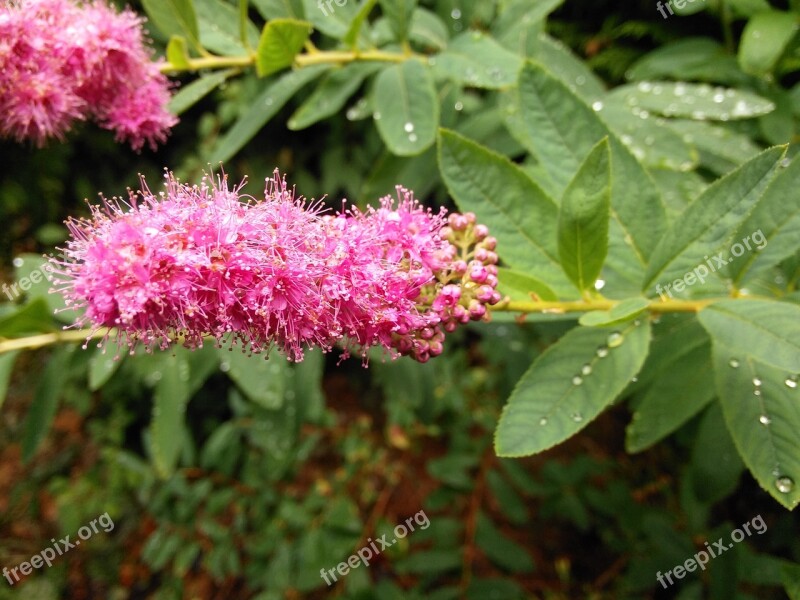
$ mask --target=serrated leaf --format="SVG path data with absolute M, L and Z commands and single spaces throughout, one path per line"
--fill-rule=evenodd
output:
M 48 434 L 56 413 L 64 382 L 69 374 L 68 366 L 70 355 L 66 350 L 62 348 L 55 351 L 49 358 L 34 394 L 33 400 L 29 408 L 22 425 L 23 430 L 21 443 L 23 463 L 27 463 L 34 455 L 40 444 Z
M 557 301 L 558 297 L 553 290 L 543 282 L 533 277 L 528 274 L 502 267 L 498 268 L 498 280 L 497 290 L 505 296 L 509 296 L 513 300 L 531 300 L 531 294 L 535 294 L 540 300 L 547 301 Z
M 617 87 L 610 93 L 610 97 L 630 105 L 635 105 L 644 110 L 667 117 L 688 118 L 698 120 L 718 120 L 722 121 L 751 118 L 766 114 L 774 110 L 775 106 L 771 101 L 750 92 L 732 88 L 714 87 L 707 84 L 662 81 L 658 82 L 643 81 L 636 84 L 631 84 Z
M 252 102 L 252 106 L 243 114 L 239 118 L 234 125 L 220 140 L 208 162 L 215 164 L 227 161 L 251 140 L 258 132 L 301 88 L 329 69 L 328 65 L 317 65 L 288 73 L 269 83 L 260 95 Z
M 773 10 L 757 13 L 749 19 L 741 35 L 738 53 L 739 64 L 744 72 L 757 75 L 762 75 L 772 72 L 776 64 L 794 37 L 798 29 L 798 17 L 796 13 Z
M 491 38 L 479 32 L 474 31 L 465 33 L 452 40 L 444 52 L 431 58 L 430 62 L 437 73 L 450 78 L 466 86 L 487 89 L 499 89 L 511 86 L 516 82 L 522 62 L 519 56 L 507 50 Z
M 168 110 L 174 114 L 179 115 L 186 111 L 212 91 L 218 87 L 230 77 L 238 72 L 238 69 L 228 69 L 215 72 L 201 77 L 187 85 L 182 87 L 171 99 L 168 106 Z
M 602 269 L 608 249 L 608 234 L 610 207 L 610 185 L 611 171 L 608 138 L 597 144 L 586 158 L 565 191 L 560 207 L 558 225 L 558 245 L 562 268 L 566 274 L 581 292 L 594 288 L 594 284 Z
M 439 120 L 439 104 L 433 79 L 429 69 L 419 60 L 412 59 L 383 69 L 376 79 L 373 92 L 374 118 L 379 133 L 391 152 L 399 156 L 412 156 L 420 154 L 434 143 Z
M 632 420 L 626 430 L 626 450 L 630 453 L 639 452 L 648 448 L 676 430 L 699 412 L 713 400 L 715 392 L 713 383 L 709 377 L 710 346 L 707 344 L 689 349 L 666 368 L 665 373 L 681 375 L 672 377 L 666 375 L 655 380 L 646 391 L 634 410 Z
M 201 49 L 198 23 L 193 0 L 142 0 L 142 4 L 148 16 L 159 30 L 167 36 L 180 35 L 185 35 L 196 48 Z
M 481 221 L 488 226 L 492 235 L 498 239 L 498 250 L 505 262 L 515 269 L 542 280 L 557 293 L 567 295 L 573 293 L 572 287 L 564 275 L 557 257 L 556 239 L 557 211 L 555 203 L 518 167 L 505 158 L 451 131 L 441 130 L 439 142 L 439 164 L 443 179 L 450 193 L 462 211 L 471 211 L 481 215 Z
M 354 63 L 338 69 L 334 69 L 324 76 L 314 91 L 295 112 L 288 121 L 288 128 L 294 130 L 301 130 L 310 126 L 319 121 L 338 113 L 347 101 L 361 86 L 365 78 L 382 68 L 378 63 Z
M 797 380 L 800 373 L 800 306 L 782 302 L 755 300 L 727 300 L 716 303 L 700 312 L 698 318 L 712 338 L 716 387 L 728 428 L 745 463 L 761 486 L 783 505 L 792 510 L 800 503 L 800 455 L 798 451 L 797 433 L 800 429 L 800 385 Z
M 762 149 L 746 135 L 734 131 L 729 127 L 701 121 L 671 119 L 666 121 L 665 126 L 671 129 L 681 136 L 685 143 L 690 144 L 696 148 L 699 152 L 700 163 L 719 175 L 723 175 L 756 156 Z
M 517 384 L 502 413 L 495 435 L 495 448 L 498 455 L 504 457 L 526 456 L 543 451 L 569 438 L 588 424 L 623 391 L 630 379 L 638 373 L 647 355 L 650 339 L 650 320 L 645 320 L 638 325 L 631 325 L 618 331 L 589 328 L 574 328 L 539 356 Z
M 730 247 L 733 234 L 763 193 L 773 176 L 778 163 L 785 150 L 781 148 L 773 148 L 763 152 L 731 173 L 712 184 L 689 206 L 673 225 L 669 233 L 665 235 L 654 252 L 647 270 L 643 289 L 647 294 L 650 288 L 657 284 L 664 285 L 677 278 L 681 278 L 706 260 L 705 258 Z
M 258 45 L 256 61 L 256 66 L 259 77 L 263 77 L 291 66 L 296 55 L 301 52 L 311 33 L 311 23 L 290 19 L 273 19 L 264 26 Z
M 604 327 L 621 324 L 631 320 L 642 314 L 650 305 L 650 301 L 644 298 L 638 297 L 625 299 L 621 301 L 608 311 L 594 311 L 583 314 L 579 319 L 579 323 L 583 326 L 596 327 L 600 326 Z
M 167 477 L 174 471 L 185 439 L 185 430 L 184 417 L 190 394 L 189 384 L 190 374 L 189 363 L 182 354 L 162 357 L 161 377 L 156 383 L 153 396 L 153 409 L 151 425 L 151 447 L 154 466 L 161 477 Z
M 538 43 L 534 57 L 539 63 L 547 66 L 552 74 L 556 76 L 585 101 L 591 103 L 604 96 L 606 92 L 604 83 L 581 58 L 575 56 L 569 48 L 560 41 L 549 36 L 545 33 L 541 33 L 538 37 Z M 535 4 L 533 10 L 542 4 Z
M 780 162 L 781 167 L 753 210 L 741 224 L 733 239 L 738 243 L 752 246 L 746 253 L 728 266 L 726 272 L 737 286 L 751 274 L 756 274 L 794 255 L 800 247 L 800 203 L 787 200 L 794 197 L 800 187 L 800 160 L 796 157 L 787 167 L 785 161 Z
M 0 408 L 2 408 L 6 397 L 11 376 L 13 369 L 14 363 L 20 351 L 13 351 L 0 354 Z

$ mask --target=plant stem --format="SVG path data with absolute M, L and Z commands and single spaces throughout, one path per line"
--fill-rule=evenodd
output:
M 531 301 L 503 301 L 494 307 L 490 307 L 491 311 L 506 312 L 533 313 L 555 313 L 588 312 L 598 310 L 608 311 L 616 305 L 618 301 L 603 299 L 598 300 L 557 302 Z M 715 298 L 705 300 L 688 301 L 678 300 L 653 301 L 647 310 L 652 313 L 693 312 L 697 312 L 715 301 Z
M 408 52 L 389 52 L 377 50 L 353 51 L 319 51 L 315 49 L 308 48 L 306 52 L 295 57 L 294 65 L 299 68 L 322 64 L 337 64 L 341 65 L 359 61 L 366 62 L 370 61 L 399 63 L 414 57 L 424 58 L 424 56 Z M 207 69 L 220 69 L 234 67 L 249 67 L 254 65 L 257 57 L 253 54 L 242 56 L 212 56 L 187 59 L 186 65 L 175 65 L 168 62 L 162 65 L 160 69 L 163 73 L 189 72 Z
M 0 354 L 16 350 L 29 350 L 59 343 L 80 342 L 90 339 L 96 339 L 105 337 L 109 332 L 108 330 L 100 330 L 96 331 L 88 329 L 62 331 L 19 338 L 9 339 L 0 338 Z

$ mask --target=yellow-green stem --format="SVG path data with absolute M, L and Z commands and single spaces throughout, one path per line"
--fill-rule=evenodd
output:
M 602 300 L 557 302 L 535 301 L 502 301 L 497 305 L 489 308 L 493 311 L 528 313 L 538 313 L 547 312 L 556 313 L 587 312 L 599 310 L 607 311 L 614 307 L 619 302 L 612 300 L 600 299 Z M 715 301 L 715 299 L 708 299 L 704 300 L 687 301 L 679 300 L 653 301 L 647 310 L 652 313 L 691 312 L 697 312 Z

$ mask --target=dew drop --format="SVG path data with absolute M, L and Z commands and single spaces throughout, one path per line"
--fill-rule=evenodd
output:
M 638 382 L 638 377 L 634 377 L 636 376 L 632 377 L 631 382 L 634 383 Z
M 231 368 L 231 364 L 228 361 L 224 361 L 220 363 L 220 371 L 225 372 L 229 372 Z
M 787 494 L 793 490 L 794 485 L 794 481 L 788 477 L 784 476 L 777 479 L 776 478 L 775 485 L 779 492 Z
M 614 348 L 618 347 L 622 345 L 624 341 L 624 337 L 620 332 L 614 332 L 608 335 L 607 342 L 608 348 Z
M 581 376 L 577 375 L 572 378 L 572 384 L 576 386 L 580 386 L 583 382 L 583 378 Z
M 594 286 L 597 291 L 601 290 L 605 287 L 606 283 L 605 280 L 599 279 L 595 281 Z
M 457 20 L 461 18 L 462 14 L 460 9 L 456 8 L 453 8 L 451 12 L 451 18 L 455 20 Z
M 455 110 L 458 111 L 462 111 L 464 107 L 463 103 L 459 101 L 457 101 L 454 106 Z
M 548 421 L 549 420 L 545 417 L 543 417 L 539 420 L 539 424 L 542 426 L 546 425 Z
M 582 366 L 581 370 L 581 374 L 585 376 L 586 376 L 590 375 L 592 371 L 592 367 L 591 364 L 587 363 Z
M 784 383 L 788 387 L 792 389 L 796 389 L 798 386 L 798 377 L 799 376 L 795 375 L 787 378 Z
M 418 139 L 417 135 L 414 133 L 410 133 L 408 137 L 409 141 L 413 143 L 417 141 Z
M 718 92 L 714 94 L 712 98 L 713 102 L 717 103 L 721 103 L 723 102 L 725 98 L 724 94 Z
M 603 102 L 599 101 L 595 101 L 592 105 L 592 109 L 597 112 L 603 109 Z
M 409 133 L 413 132 L 415 128 L 413 123 L 409 122 L 406 122 L 404 126 L 404 131 L 408 133 Z
M 580 75 L 576 77 L 575 82 L 578 85 L 584 85 L 585 81 L 585 77 L 582 75 Z
M 729 366 L 735 369 L 735 368 L 739 368 L 740 364 L 738 360 L 734 358 L 733 358 L 728 362 Z
M 375 112 L 373 115 L 374 120 L 380 120 L 382 117 L 381 113 L 379 112 Z
M 784 168 L 788 167 L 791 163 L 791 159 L 787 158 L 783 158 L 779 163 L 782 168 Z
M 768 415 L 764 414 L 759 417 L 759 423 L 766 426 L 770 425 L 772 421 L 770 417 Z
M 754 378 L 753 378 L 752 382 L 755 387 L 759 387 L 763 384 L 762 380 L 757 377 L 756 377 Z
M 649 92 L 652 90 L 652 86 L 653 85 L 648 82 L 640 82 L 637 87 L 639 91 L 645 92 Z
M 596 355 L 600 358 L 604 358 L 608 356 L 609 350 L 606 346 L 599 346 L 596 351 Z
M 24 265 L 24 261 L 21 257 L 17 257 L 13 259 L 12 263 L 14 267 L 19 268 L 23 266 Z
M 582 422 L 583 418 L 582 414 L 580 412 L 576 412 L 571 415 L 572 420 L 577 423 Z

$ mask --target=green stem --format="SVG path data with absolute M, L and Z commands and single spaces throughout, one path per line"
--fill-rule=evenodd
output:
M 608 311 L 619 303 L 617 301 L 604 299 L 585 301 L 550 302 L 538 301 L 503 301 L 491 308 L 492 311 L 501 312 L 536 313 L 555 313 L 588 312 L 598 310 Z M 652 313 L 693 312 L 698 312 L 717 299 L 707 299 L 705 300 L 687 301 L 677 300 L 653 301 L 647 309 Z
M 102 338 L 109 334 L 113 335 L 113 331 L 103 330 L 96 331 L 88 329 L 83 329 L 79 330 L 70 330 L 11 339 L 0 338 L 0 354 L 16 350 L 29 350 L 59 343 L 81 342 L 90 339 L 97 339 Z
M 296 67 L 301 68 L 322 64 L 342 65 L 354 62 L 384 62 L 399 63 L 412 58 L 418 58 L 425 59 L 424 55 L 420 55 L 408 52 L 388 52 L 379 50 L 351 51 L 320 51 L 307 47 L 307 51 L 296 56 L 294 63 Z M 177 65 L 167 62 L 161 66 L 161 72 L 166 73 L 190 72 L 206 69 L 221 69 L 235 67 L 249 67 L 255 64 L 256 57 L 253 53 L 245 56 L 213 56 L 193 58 L 188 59 L 185 65 Z

